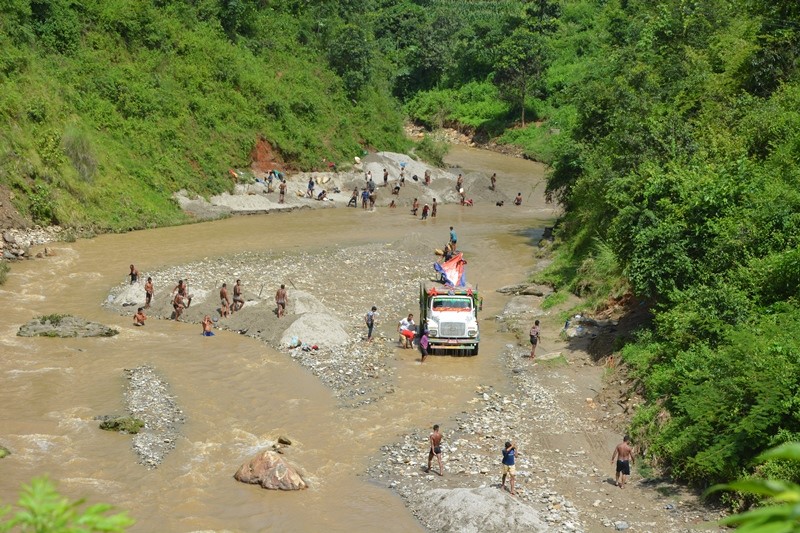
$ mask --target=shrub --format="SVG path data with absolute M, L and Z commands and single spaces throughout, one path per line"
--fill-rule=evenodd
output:
M 78 508 L 86 502 L 82 500 L 72 502 L 60 495 L 50 481 L 45 478 L 34 478 L 29 485 L 24 485 L 17 505 L 21 509 L 9 519 L 0 524 L 0 531 L 15 531 L 45 533 L 102 532 L 123 532 L 135 522 L 124 512 L 112 515 L 105 514 L 113 508 L 106 504 L 95 504 L 82 511 Z M 0 509 L 0 516 L 7 514 L 11 508 Z

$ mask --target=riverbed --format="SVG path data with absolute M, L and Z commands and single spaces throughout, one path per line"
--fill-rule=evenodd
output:
M 14 453 L 1 463 L 0 502 L 14 502 L 20 484 L 46 472 L 67 496 L 107 502 L 130 513 L 138 521 L 131 531 L 261 531 L 267 529 L 301 531 L 364 531 L 378 524 L 385 531 L 417 531 L 423 528 L 392 492 L 368 480 L 364 473 L 371 458 L 400 435 L 451 419 L 471 401 L 480 386 L 503 392 L 511 387 L 501 353 L 505 345 L 517 342 L 512 333 L 499 331 L 494 320 L 510 298 L 493 290 L 521 280 L 535 267 L 533 229 L 549 225 L 557 212 L 543 201 L 543 167 L 532 162 L 455 146 L 448 161 L 469 175 L 489 176 L 495 170 L 503 194 L 523 193 L 523 206 L 481 203 L 469 208 L 454 204 L 441 205 L 436 219 L 421 221 L 402 209 L 324 209 L 241 217 L 180 227 L 149 230 L 52 245 L 55 256 L 15 265 L 0 294 L 4 308 L 13 309 L 0 334 L 0 399 L 2 423 L 0 442 Z M 102 306 L 110 289 L 123 281 L 130 263 L 135 263 L 142 274 L 251 251 L 276 256 L 395 243 L 406 236 L 423 255 L 446 241 L 451 224 L 459 233 L 459 246 L 469 260 L 469 277 L 485 294 L 480 357 L 434 357 L 421 366 L 416 353 L 393 346 L 396 316 L 384 316 L 382 328 L 392 393 L 360 406 L 343 403 L 340 396 L 285 352 L 233 331 L 219 331 L 214 339 L 201 338 L 197 325 L 165 320 L 150 320 L 145 328 L 134 328 L 129 317 L 121 317 Z M 127 436 L 99 431 L 93 417 L 121 410 L 125 380 L 124 369 L 151 364 L 168 383 L 186 419 L 176 448 L 156 470 L 138 465 Z M 292 437 L 291 457 L 311 474 L 311 489 L 300 493 L 267 492 L 232 480 L 238 466 L 280 434 Z M 69 313 L 117 327 L 121 335 L 106 339 L 23 339 L 15 336 L 18 326 L 37 315 Z M 381 269 L 379 265 L 351 273 L 359 285 Z M 292 280 L 310 292 L 315 289 L 302 278 Z M 260 279 L 242 279 L 251 290 Z M 229 287 L 239 274 L 232 268 Z M 371 298 L 380 306 L 380 293 Z

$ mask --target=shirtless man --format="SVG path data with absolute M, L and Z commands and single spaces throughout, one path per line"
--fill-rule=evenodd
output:
M 227 289 L 227 284 L 223 283 L 219 293 L 220 299 L 220 313 L 222 317 L 229 317 L 231 313 L 231 304 Z
M 187 309 L 190 306 L 193 296 L 188 293 L 188 287 L 186 281 L 179 279 L 177 286 L 173 288 L 172 293 L 173 294 L 177 293 L 182 299 L 186 300 L 184 304 Z
M 457 178 L 456 187 L 456 191 L 460 193 L 461 193 L 461 189 L 463 188 L 463 183 L 464 179 L 462 175 L 462 174 L 459 173 Z
M 432 203 L 431 214 L 431 218 L 435 218 L 437 213 L 437 206 L 438 206 L 436 198 L 433 198 Z
M 496 183 L 497 179 L 496 177 L 496 173 L 493 173 L 490 179 L 491 186 L 490 187 L 491 190 L 494 191 L 496 190 Z
M 201 323 L 203 328 L 202 335 L 205 336 L 212 336 L 216 335 L 212 332 L 213 324 L 211 317 L 209 315 L 205 315 Z
M 416 216 L 419 208 L 419 202 L 417 198 L 414 198 L 412 205 L 411 211 L 412 215 Z
M 144 288 L 146 293 L 146 297 L 145 308 L 146 309 L 150 308 L 152 300 L 154 293 L 154 287 L 153 282 L 151 277 L 148 277 Z
M 176 321 L 178 321 L 184 309 L 184 301 L 182 296 L 178 292 L 173 299 L 174 317 Z
M 522 205 L 522 198 L 521 193 L 517 193 L 519 194 L 515 197 L 513 204 L 518 206 L 521 205 Z
M 144 312 L 144 307 L 139 307 L 136 313 L 133 318 L 133 324 L 136 326 L 144 326 L 147 318 Z
M 287 186 L 286 187 L 286 182 L 285 180 L 281 180 L 281 182 L 279 186 L 279 203 L 284 203 L 285 199 L 285 194 Z
M 429 439 L 430 449 L 429 447 L 428 465 L 425 473 L 430 473 L 433 458 L 436 457 L 439 465 L 439 475 L 443 477 L 443 470 L 441 444 L 443 437 L 439 430 L 439 424 L 433 426 L 433 432 L 430 434 Z
M 233 312 L 238 311 L 244 306 L 245 302 L 242 293 L 241 280 L 237 278 L 235 285 L 233 289 L 234 296 L 233 297 L 233 303 L 231 311 Z
M 630 437 L 625 435 L 622 442 L 617 445 L 612 455 L 611 463 L 614 464 L 616 459 L 616 485 L 620 488 L 624 488 L 624 486 L 630 473 L 630 465 L 636 462 L 633 453 L 633 449 L 630 444 Z
M 138 271 L 133 264 L 130 264 L 130 274 L 129 272 L 130 280 L 130 284 L 132 285 L 136 283 L 138 281 L 139 273 Z
M 285 288 L 285 284 L 281 284 L 280 289 L 276 292 L 275 299 L 276 304 L 277 308 L 277 317 L 280 318 L 284 315 L 287 303 L 288 303 L 288 297 L 287 292 Z

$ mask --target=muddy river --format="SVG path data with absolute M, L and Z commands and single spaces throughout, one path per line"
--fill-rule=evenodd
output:
M 379 209 L 376 213 L 340 208 L 233 218 L 214 222 L 113 235 L 72 243 L 54 243 L 55 257 L 16 264 L 0 293 L 0 306 L 8 311 L 0 329 L 0 442 L 14 453 L 0 463 L 0 502 L 15 502 L 20 484 L 47 473 L 66 496 L 110 503 L 127 511 L 138 522 L 130 531 L 367 531 L 413 531 L 422 529 L 394 494 L 369 482 L 363 473 L 369 457 L 410 427 L 426 427 L 458 414 L 481 383 L 503 390 L 505 375 L 495 354 L 513 338 L 498 332 L 493 319 L 507 300 L 493 289 L 522 280 L 534 265 L 533 248 L 536 232 L 555 216 L 543 199 L 543 167 L 532 162 L 468 148 L 453 147 L 447 162 L 471 173 L 498 174 L 498 187 L 512 197 L 520 191 L 526 201 L 519 207 L 479 201 L 474 208 L 442 205 L 438 217 L 423 223 L 400 210 Z M 129 317 L 120 317 L 100 307 L 110 288 L 123 280 L 132 261 L 143 271 L 244 251 L 293 251 L 395 240 L 408 229 L 444 241 L 450 225 L 457 226 L 460 248 L 470 260 L 469 279 L 484 291 L 481 355 L 473 358 L 434 357 L 422 366 L 407 351 L 395 350 L 395 393 L 374 404 L 356 408 L 343 408 L 319 380 L 289 357 L 252 338 L 221 331 L 212 345 L 199 335 L 197 325 L 151 319 L 146 328 L 132 328 Z M 168 382 L 187 419 L 177 446 L 160 467 L 150 470 L 138 464 L 128 436 L 98 430 L 94 416 L 122 411 L 123 369 L 151 363 Z M 240 464 L 279 434 L 287 434 L 297 442 L 291 457 L 311 474 L 312 489 L 297 494 L 268 491 L 236 482 L 232 476 Z M 33 339 L 16 337 L 18 326 L 37 315 L 66 312 L 117 327 L 122 333 L 109 339 Z

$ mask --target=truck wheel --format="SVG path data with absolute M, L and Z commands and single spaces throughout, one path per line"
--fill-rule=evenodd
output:
M 475 345 L 475 346 L 471 351 L 471 355 L 473 356 L 477 356 L 479 353 L 479 345 Z

